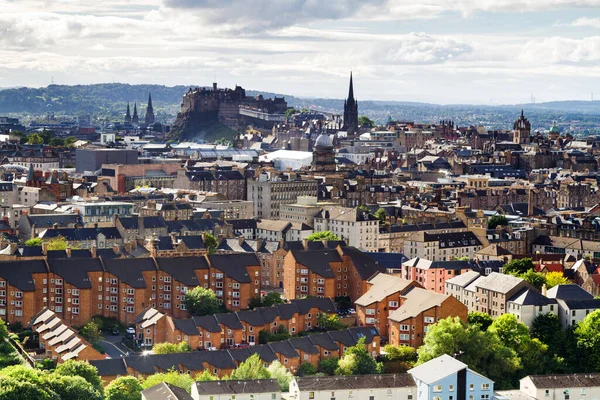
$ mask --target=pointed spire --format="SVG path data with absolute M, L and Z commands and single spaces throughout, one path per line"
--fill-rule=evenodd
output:
M 521 118 L 524 118 L 524 111 L 522 108 L 521 113 Z
M 354 99 L 353 88 L 353 83 L 352 70 L 350 76 L 349 90 L 348 99 Z
M 149 126 L 150 125 L 154 124 L 155 120 L 152 103 L 151 93 L 149 93 L 148 103 L 145 118 L 145 124 Z
M 139 123 L 139 119 L 137 109 L 137 103 L 134 103 L 134 109 L 133 113 L 132 122 L 136 124 Z
M 131 121 L 130 105 L 128 101 L 127 103 L 127 108 L 125 118 L 125 123 L 130 123 Z

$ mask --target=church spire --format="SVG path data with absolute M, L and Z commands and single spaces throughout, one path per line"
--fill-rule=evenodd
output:
M 132 120 L 133 123 L 137 124 L 139 123 L 139 119 L 137 109 L 137 103 L 134 103 L 134 108 Z
M 351 70 L 350 79 L 349 88 L 348 99 L 349 101 L 353 101 L 354 100 L 353 85 L 353 81 L 352 72 Z
M 145 124 L 149 126 L 150 125 L 154 124 L 155 120 L 155 118 L 152 103 L 151 93 L 149 93 L 148 103 L 145 118 Z
M 125 123 L 131 123 L 131 119 L 130 106 L 129 101 L 127 104 L 127 108 L 125 118 Z
M 358 132 L 358 105 L 354 97 L 353 82 L 353 77 L 351 71 L 350 78 L 349 89 L 348 93 L 348 97 L 344 103 L 344 121 L 343 130 L 346 130 L 350 135 L 354 134 Z
M 28 171 L 27 182 L 33 182 L 35 179 L 35 173 L 33 165 L 33 163 L 30 163 L 30 166 Z

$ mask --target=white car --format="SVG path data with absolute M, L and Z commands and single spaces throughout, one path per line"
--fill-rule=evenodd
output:
M 135 328 L 133 327 L 129 327 L 126 329 L 126 333 L 131 334 L 135 334 Z

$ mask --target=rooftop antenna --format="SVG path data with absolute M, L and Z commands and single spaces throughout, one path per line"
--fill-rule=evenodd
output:
M 54 78 L 52 75 L 51 80 L 51 84 L 54 84 Z
M 595 93 L 591 92 L 591 101 L 594 101 L 594 94 Z

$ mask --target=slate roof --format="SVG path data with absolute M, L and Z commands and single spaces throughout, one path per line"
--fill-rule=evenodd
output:
M 354 247 L 344 247 L 341 248 L 343 255 L 349 256 L 360 277 L 364 280 L 368 279 L 378 272 L 385 272 L 385 267 L 381 265 L 375 260 L 359 250 Z
M 198 330 L 195 323 L 193 319 L 172 319 L 175 329 L 176 329 L 188 335 L 198 335 Z
M 408 373 L 412 375 L 414 378 L 427 384 L 431 384 L 459 371 L 467 369 L 467 365 L 456 359 L 448 355 L 445 354 L 409 370 Z
M 160 382 L 160 383 L 142 391 L 142 395 L 145 400 L 166 400 L 164 399 L 173 400 L 194 400 L 187 391 L 183 389 L 165 382 Z
M 220 314 L 215 314 L 215 317 L 218 323 L 222 324 L 227 327 L 233 330 L 241 330 L 243 327 L 239 320 L 237 315 L 234 313 L 224 313 Z
M 78 214 L 30 214 L 26 216 L 26 217 L 30 225 L 36 225 L 36 228 L 40 228 L 45 227 L 52 228 L 56 223 L 59 228 L 68 226 L 70 224 L 82 224 L 82 220 Z
M 296 383 L 301 391 L 327 391 L 350 390 L 386 388 L 409 387 L 414 387 L 415 383 L 411 375 L 406 373 L 401 374 L 385 374 L 371 375 L 349 376 L 311 376 L 295 377 Z
M 264 326 L 265 322 L 262 317 L 260 311 L 254 310 L 256 311 L 241 311 L 235 313 L 241 322 L 245 322 L 252 326 Z
M 299 357 L 299 355 L 297 352 L 289 342 L 290 341 L 280 341 L 276 342 L 272 342 L 267 345 L 276 353 L 281 354 L 286 357 L 290 358 Z
M 401 268 L 402 263 L 408 261 L 407 257 L 401 253 L 391 253 L 369 252 L 364 252 L 365 255 L 378 262 L 382 266 L 387 269 L 396 269 Z
M 335 278 L 335 275 L 330 264 L 332 262 L 343 262 L 337 251 L 328 249 L 326 250 L 308 250 L 302 251 L 290 250 L 296 262 L 308 268 L 312 272 L 325 278 Z
M 307 244 L 307 250 L 315 250 L 332 249 L 336 249 L 338 246 L 345 247 L 346 245 L 345 241 L 341 240 L 339 241 L 328 241 L 326 246 L 322 241 L 309 241 L 305 244 Z M 288 250 L 305 250 L 303 241 L 286 241 L 284 244 L 284 249 Z
M 578 388 L 588 388 L 600 386 L 600 374 L 596 373 L 588 373 L 584 374 L 570 374 L 548 375 L 529 375 L 529 377 L 537 389 L 549 389 Z
M 199 381 L 195 382 L 196 388 L 198 392 L 201 396 L 234 394 L 251 393 L 280 393 L 281 391 L 280 387 L 276 379 L 265 379 L 261 380 L 251 380 L 207 381 Z
M 247 269 L 248 266 L 260 266 L 260 263 L 255 254 L 213 254 L 208 256 L 210 265 L 221 271 L 230 278 L 240 283 L 249 283 L 253 280 L 249 275 Z
M 409 318 L 416 317 L 422 312 L 430 309 L 436 306 L 440 306 L 444 301 L 450 297 L 446 295 L 419 288 L 411 288 L 409 292 L 405 295 L 406 299 L 402 306 L 390 313 L 388 319 L 395 321 L 403 321 Z
M 47 271 L 46 263 L 42 260 L 30 260 L 25 262 L 21 261 L 6 261 L 0 262 L 0 277 L 8 282 L 8 285 L 13 286 L 24 292 L 35 291 L 35 286 L 32 274 L 37 273 L 46 273 Z
M 84 241 L 95 240 L 101 233 L 108 239 L 120 239 L 122 238 L 120 233 L 116 227 L 100 227 L 98 228 L 76 228 L 54 229 L 48 229 L 40 233 L 39 238 L 45 239 L 54 238 L 60 236 L 64 237 L 68 241 Z
M 562 284 L 553 287 L 547 291 L 546 296 L 549 298 L 554 298 L 564 300 L 588 300 L 593 299 L 594 296 L 589 293 L 579 286 L 575 284 Z
M 379 273 L 372 278 L 367 282 L 371 285 L 365 294 L 355 301 L 355 304 L 362 306 L 367 306 L 376 302 L 381 302 L 388 296 L 394 293 L 403 291 L 413 282 L 396 276 Z
M 543 295 L 535 289 L 525 288 L 518 292 L 507 301 L 524 306 L 529 306 L 527 305 L 536 306 L 542 306 L 556 303 L 556 299 L 550 299 Z
M 477 287 L 497 292 L 506 294 L 511 290 L 524 281 L 523 279 L 509 275 L 497 273 L 494 272 L 489 275 L 475 281 L 475 284 Z
M 197 270 L 204 270 L 208 271 L 209 267 L 205 257 L 197 256 L 191 256 L 189 257 L 157 257 L 155 258 L 158 269 L 164 271 L 173 277 L 173 279 L 187 286 L 198 286 L 199 282 L 196 273 Z
M 289 301 L 296 306 L 300 314 L 307 314 L 312 309 L 318 309 L 324 312 L 335 312 L 336 310 L 335 304 L 334 304 L 332 299 L 328 298 L 308 298 L 304 299 L 294 299 Z
M 256 229 L 257 225 L 257 220 L 253 219 L 232 219 L 226 221 L 231 225 L 232 225 L 233 230 L 241 230 Z
M 143 271 L 156 271 L 156 267 L 152 258 L 138 258 L 130 259 L 116 258 L 114 259 L 109 259 L 103 260 L 107 271 L 117 277 L 121 281 L 133 288 L 146 288 L 146 283 L 143 276 Z
M 124 376 L 128 375 L 127 368 L 125 362 L 123 358 L 118 358 L 116 359 L 90 360 L 88 361 L 92 366 L 96 367 L 98 371 L 98 375 L 103 376 L 115 376 L 120 375 Z
M 200 327 L 210 332 L 221 332 L 221 328 L 214 315 L 206 315 L 208 316 L 193 317 L 192 319 L 196 326 Z
M 61 277 L 68 283 L 80 289 L 91 289 L 93 286 L 88 272 L 103 272 L 103 267 L 101 262 L 98 258 L 80 259 L 64 258 L 62 259 L 48 259 L 48 264 L 50 267 L 50 271 Z

